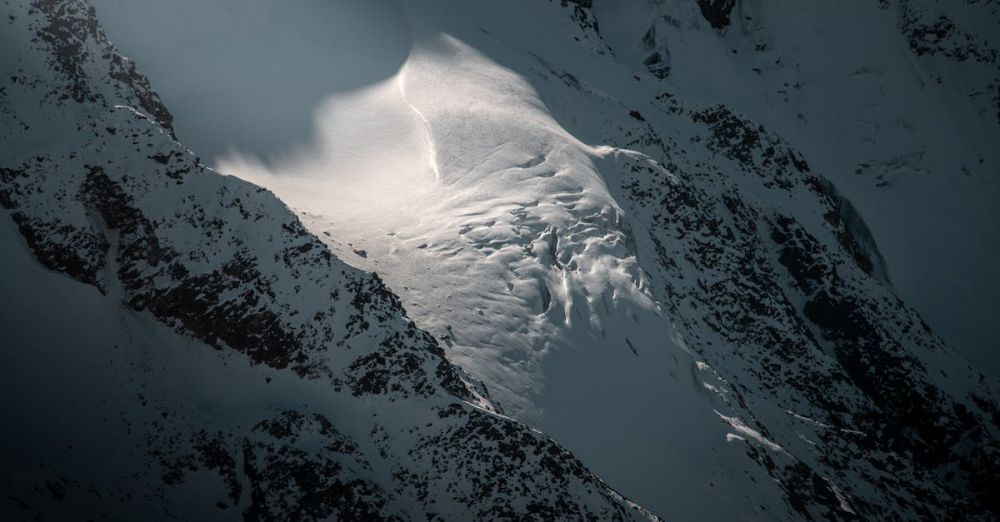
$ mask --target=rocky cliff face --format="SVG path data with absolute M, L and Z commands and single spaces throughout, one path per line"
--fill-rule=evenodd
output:
M 45 410 L 10 419 L 25 427 L 25 433 L 5 434 L 5 452 L 21 452 L 18 470 L 4 477 L 2 513 L 10 519 L 73 515 L 116 518 L 142 512 L 180 519 L 194 506 L 197 519 L 234 510 L 252 520 L 386 519 L 501 518 L 643 519 L 653 517 L 618 495 L 551 439 L 499 414 L 445 357 L 436 340 L 417 328 L 378 277 L 346 266 L 302 226 L 298 219 L 268 191 L 209 170 L 172 137 L 169 113 L 142 75 L 109 43 L 88 6 L 82 1 L 38 1 L 27 4 L 4 2 L 4 30 L 6 83 L 0 97 L 5 116 L 0 200 L 24 243 L 8 238 L 6 252 L 27 249 L 42 266 L 75 280 L 53 282 L 54 287 L 121 311 L 124 323 L 153 319 L 164 344 L 190 347 L 184 357 L 213 357 L 214 351 L 239 353 L 197 386 L 213 386 L 254 376 L 241 392 L 269 398 L 239 407 L 193 405 L 167 383 L 148 388 L 135 384 L 136 372 L 108 377 L 115 397 L 86 406 L 118 420 L 104 426 L 100 468 L 80 469 L 69 463 L 94 457 L 94 447 L 65 433 L 62 464 L 52 461 L 43 444 L 10 447 L 33 437 L 61 439 L 59 433 L 33 433 L 31 416 L 46 417 Z M 55 379 L 39 374 L 37 383 L 70 402 L 72 392 Z M 13 331 L 11 343 L 2 346 L 7 359 L 34 346 Z M 135 357 L 142 343 L 122 337 L 115 346 L 117 357 Z M 105 347 L 69 338 L 61 349 L 103 354 Z M 171 493 L 193 482 L 205 488 L 184 502 Z M 288 387 L 316 389 L 309 406 Z
M 878 250 L 872 250 L 862 221 L 797 153 L 764 130 L 719 107 L 670 113 L 693 131 L 684 147 L 665 137 L 663 165 L 646 157 L 616 152 L 612 169 L 633 230 L 638 230 L 639 254 L 652 274 L 658 297 L 681 321 L 687 343 L 733 385 L 719 394 L 747 408 L 747 417 L 756 420 L 756 429 L 796 458 L 787 473 L 814 472 L 816 489 L 790 490 L 790 498 L 828 499 L 826 517 L 883 518 L 898 514 L 920 518 L 983 516 L 995 493 L 994 471 L 973 464 L 997 461 L 996 387 L 950 352 L 919 316 L 896 297 L 880 269 Z M 700 146 L 731 162 L 724 171 L 689 158 L 688 152 Z M 749 197 L 739 184 L 756 184 L 766 197 Z

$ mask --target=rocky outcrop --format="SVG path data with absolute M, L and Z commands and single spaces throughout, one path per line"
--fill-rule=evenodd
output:
M 997 493 L 995 462 L 1000 429 L 996 413 L 1000 399 L 997 383 L 954 354 L 918 314 L 898 297 L 875 239 L 851 201 L 786 140 L 728 106 L 690 100 L 668 89 L 647 102 L 655 111 L 636 110 L 638 99 L 602 101 L 585 88 L 541 79 L 542 90 L 550 98 L 587 97 L 591 121 L 602 121 L 601 141 L 618 147 L 601 170 L 635 237 L 639 261 L 649 276 L 656 297 L 683 334 L 684 341 L 727 385 L 704 381 L 739 412 L 749 427 L 782 450 L 767 453 L 768 445 L 747 442 L 747 451 L 782 485 L 788 504 L 804 518 L 853 519 L 995 519 Z M 939 57 L 971 67 L 994 60 L 988 46 L 944 22 L 936 29 L 920 22 L 934 10 L 904 1 L 904 31 L 911 31 L 913 52 L 925 58 Z M 735 2 L 698 2 L 703 14 L 717 30 L 726 27 Z M 576 115 L 568 111 L 562 120 L 572 122 Z M 572 75 L 572 71 L 553 71 L 551 75 Z M 983 11 L 996 8 L 972 2 Z M 989 463 L 979 470 L 972 462 Z
M 698 5 L 704 18 L 708 21 L 713 28 L 721 30 L 729 25 L 732 12 L 736 5 L 737 0 L 698 0 Z
M 659 288 L 658 296 L 684 326 L 687 343 L 736 386 L 759 430 L 798 459 L 795 469 L 814 472 L 830 481 L 830 489 L 797 494 L 831 509 L 829 516 L 879 518 L 907 513 L 923 518 L 989 518 L 996 485 L 982 479 L 971 462 L 993 462 L 1000 427 L 993 415 L 997 402 L 996 387 L 952 354 L 914 311 L 893 294 L 882 259 L 861 218 L 825 179 L 811 170 L 803 157 L 778 138 L 721 106 L 687 111 L 694 127 L 685 146 L 664 135 L 631 141 L 670 166 L 632 155 L 621 154 L 615 176 L 633 230 L 647 230 L 648 237 L 639 253 Z M 780 434 L 801 430 L 765 411 L 782 404 L 793 418 L 817 425 L 819 444 L 797 452 L 796 442 Z M 725 160 L 709 163 L 687 159 L 698 146 Z M 767 197 L 750 197 L 740 186 L 761 189 Z M 926 361 L 952 369 L 933 369 Z M 655 132 L 649 126 L 631 133 Z M 663 111 L 671 117 L 679 117 L 678 111 Z

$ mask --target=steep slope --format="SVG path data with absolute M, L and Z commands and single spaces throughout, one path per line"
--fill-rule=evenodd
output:
M 534 73 L 541 100 L 576 137 L 642 151 L 598 150 L 607 163 L 598 165 L 635 236 L 637 257 L 650 278 L 650 287 L 689 346 L 735 387 L 733 399 L 749 409 L 743 420 L 834 484 L 833 491 L 811 490 L 810 495 L 836 495 L 842 510 L 826 516 L 849 516 L 845 509 L 866 517 L 943 518 L 996 517 L 997 470 L 993 466 L 998 448 L 997 385 L 948 350 L 922 319 L 896 296 L 876 240 L 855 208 L 793 146 L 726 106 L 680 90 L 659 65 L 630 61 L 626 53 L 640 50 L 656 37 L 636 32 L 632 49 L 595 50 L 593 54 L 632 68 L 633 86 L 622 85 L 596 65 L 580 66 L 562 57 L 546 60 L 548 71 Z M 606 22 L 590 38 L 613 42 Z M 697 18 L 678 18 L 669 23 L 698 27 Z M 520 42 L 511 34 L 506 41 L 515 48 Z M 698 75 L 676 83 L 691 82 L 692 92 Z M 700 18 L 705 14 L 693 9 L 688 14 Z M 696 72 L 675 68 L 677 75 Z M 976 232 L 990 231 L 980 223 Z
M 1000 201 L 1000 67 L 996 53 L 1000 42 L 1000 6 L 996 2 L 913 0 L 851 1 L 839 3 L 741 0 L 726 2 L 635 2 L 627 11 L 612 1 L 595 2 L 595 17 L 619 60 L 645 73 L 643 62 L 655 54 L 666 57 L 653 73 L 665 77 L 673 95 L 707 105 L 722 103 L 783 137 L 839 188 L 866 220 L 888 263 L 888 273 L 898 293 L 956 350 L 985 371 L 1000 375 L 1000 351 L 996 350 L 994 325 L 1000 323 L 1000 307 L 991 296 L 1000 291 L 1000 277 L 990 260 L 1000 254 L 996 207 Z
M 286 520 L 491 518 L 642 519 L 652 516 L 618 495 L 552 440 L 497 413 L 488 399 L 474 392 L 431 337 L 412 325 L 398 301 L 376 276 L 345 266 L 266 190 L 206 169 L 171 137 L 170 115 L 141 74 L 109 44 L 91 9 L 81 1 L 38 1 L 27 4 L 4 2 L 4 86 L 0 98 L 5 123 L 1 140 L 0 201 L 6 210 L 3 220 L 4 368 L 2 403 L 10 427 L 3 434 L 3 519 L 81 517 L 186 519 L 207 517 Z
M 921 318 L 896 297 L 875 239 L 851 204 L 796 151 L 781 139 L 726 107 L 685 94 L 664 78 L 661 68 L 642 64 L 650 71 L 637 71 L 636 87 L 624 89 L 590 66 L 561 70 L 556 66 L 535 81 L 543 101 L 575 135 L 645 153 L 609 149 L 601 154 L 608 162 L 599 166 L 636 239 L 638 259 L 649 273 L 652 289 L 689 345 L 739 390 L 733 399 L 745 404 L 758 430 L 831 482 L 842 507 L 866 517 L 995 517 L 997 433 L 997 386 L 947 349 Z M 646 47 L 649 32 L 636 34 L 634 49 Z M 576 85 L 553 78 L 574 77 Z
M 507 413 L 553 434 L 614 484 L 649 504 L 659 514 L 688 519 L 756 517 L 768 511 L 790 518 L 796 511 L 785 498 L 794 495 L 802 509 L 816 504 L 837 510 L 837 501 L 794 492 L 796 482 L 814 475 L 741 421 L 744 411 L 705 391 L 704 381 L 718 378 L 687 352 L 646 288 L 618 208 L 595 166 L 595 151 L 561 130 L 523 79 L 456 39 L 437 34 L 441 6 L 409 11 L 415 43 L 406 63 L 393 78 L 346 96 L 333 96 L 317 110 L 317 135 L 308 149 L 284 161 L 255 161 L 252 155 L 222 160 L 220 168 L 269 187 L 297 207 L 306 225 L 346 259 L 379 272 L 405 296 L 407 309 L 446 344 L 451 357 L 485 383 Z M 567 31 L 576 30 L 558 6 L 541 6 L 535 10 Z M 775 454 L 756 458 L 746 454 L 742 441 Z M 464 13 L 453 22 L 465 23 Z
M 992 129 L 971 101 L 957 121 L 982 125 L 967 144 L 940 120 L 952 112 L 907 77 L 911 54 L 920 60 L 955 59 L 976 81 L 989 71 L 988 62 L 962 58 L 944 36 L 966 34 L 943 26 L 910 41 L 916 4 L 850 3 L 841 9 L 744 2 L 562 2 L 376 3 L 377 15 L 359 15 L 344 1 L 338 15 L 376 35 L 382 22 L 403 25 L 383 52 L 322 39 L 321 11 L 282 11 L 290 18 L 267 24 L 268 3 L 252 1 L 241 10 L 174 10 L 158 3 L 95 0 L 100 9 L 116 7 L 111 33 L 142 61 L 176 63 L 201 50 L 198 68 L 160 70 L 186 89 L 177 95 L 179 138 L 186 140 L 183 121 L 198 121 L 195 149 L 204 146 L 220 169 L 273 189 L 338 258 L 381 274 L 419 325 L 439 339 L 446 354 L 487 388 L 506 414 L 549 432 L 607 481 L 661 516 L 683 519 L 995 519 L 999 417 L 997 385 L 957 357 L 905 301 L 917 278 L 940 262 L 907 264 L 909 252 L 891 241 L 907 237 L 895 217 L 920 214 L 904 202 L 915 193 L 929 201 L 941 190 L 972 203 L 936 227 L 913 227 L 946 244 L 968 216 L 990 216 L 988 173 L 951 183 L 949 151 L 966 160 L 987 153 Z M 184 101 L 240 92 L 224 86 L 257 81 L 262 64 L 230 60 L 232 35 L 252 42 L 244 25 L 272 35 L 261 63 L 280 65 L 288 50 L 301 63 L 340 63 L 349 55 L 386 61 L 347 92 L 339 79 L 320 77 L 305 98 L 292 101 L 305 77 L 271 84 L 248 98 L 258 105 L 288 108 L 281 125 L 308 129 L 296 142 L 260 149 L 272 128 L 233 142 L 229 154 L 218 144 L 233 122 L 216 125 L 239 100 L 216 109 Z M 876 51 L 865 54 L 850 46 L 828 51 L 815 29 L 841 34 L 857 22 L 901 41 L 862 41 Z M 841 71 L 825 67 L 856 55 L 881 63 L 880 81 L 841 82 Z M 860 113 L 854 105 L 885 88 L 898 97 L 870 109 L 871 129 L 834 135 Z M 124 23 L 153 13 L 163 22 L 154 31 L 187 36 L 170 49 L 144 43 L 145 28 Z M 841 175 L 866 162 L 900 181 L 872 192 L 868 175 Z M 989 275 L 988 264 L 975 264 L 966 280 L 941 271 L 965 287 Z M 928 160 L 892 162 L 924 146 Z M 225 70 L 226 83 L 201 73 L 213 65 Z M 918 188 L 907 188 L 912 168 L 923 169 Z M 975 227 L 990 246 L 990 227 Z M 244 116 L 264 125 L 267 113 Z

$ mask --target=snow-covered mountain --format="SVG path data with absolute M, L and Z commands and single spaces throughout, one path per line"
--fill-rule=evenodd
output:
M 417 328 L 378 277 L 349 267 L 339 260 L 268 191 L 207 169 L 172 138 L 169 114 L 143 77 L 110 45 L 86 3 L 37 1 L 30 5 L 5 5 L 4 45 L 17 51 L 5 56 L 4 70 L 12 73 L 3 97 L 5 120 L 2 202 L 5 208 L 3 276 L 4 356 L 4 519 L 178 519 L 233 518 L 298 520 L 337 519 L 433 519 L 526 517 L 600 519 L 654 518 L 610 489 L 556 442 L 502 415 L 461 376 L 432 337 Z
M 4 7 L 0 200 L 9 215 L 3 234 L 4 408 L 16 429 L 4 432 L 4 515 L 11 517 L 354 519 L 978 519 L 1000 518 L 1000 389 L 965 359 L 992 369 L 995 269 L 1000 82 L 995 45 L 1000 19 L 996 2 L 871 1 L 833 5 L 784 1 L 572 2 L 306 1 L 5 0 Z

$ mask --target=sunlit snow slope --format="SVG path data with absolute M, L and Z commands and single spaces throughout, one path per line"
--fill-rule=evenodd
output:
M 441 5 L 427 12 L 409 9 L 414 41 L 406 61 L 394 74 L 359 88 L 326 97 L 314 107 L 312 137 L 275 155 L 248 147 L 218 155 L 218 168 L 269 188 L 299 211 L 305 224 L 352 264 L 377 271 L 401 296 L 410 316 L 445 342 L 450 357 L 483 383 L 507 413 L 555 436 L 611 484 L 658 513 L 692 518 L 747 517 L 764 509 L 779 512 L 787 510 L 780 489 L 727 433 L 738 433 L 739 416 L 725 401 L 702 389 L 702 381 L 718 379 L 686 351 L 645 286 L 622 216 L 595 164 L 608 152 L 585 145 L 562 129 L 522 77 L 432 25 L 449 10 Z M 540 5 L 534 30 L 541 35 L 550 22 L 568 31 L 575 27 L 557 7 Z M 179 41 L 179 52 L 187 54 L 228 41 L 229 35 L 208 32 L 186 39 L 199 47 Z M 95 4 L 112 13 L 108 31 L 121 30 L 114 20 L 141 19 L 142 8 Z M 357 50 L 319 46 L 295 59 L 315 63 Z M 198 107 L 177 96 L 180 113 L 191 115 L 188 125 L 209 123 Z M 293 93 L 272 85 L 273 104 L 298 103 Z M 479 14 L 483 19 L 507 16 L 512 28 L 518 17 L 493 9 Z M 267 10 L 264 3 L 237 11 L 252 18 Z M 751 429 L 765 451 L 782 452 Z M 229 50 L 215 56 L 223 67 L 240 67 L 224 60 Z M 271 38 L 283 38 L 288 32 L 271 25 Z M 180 24 L 187 19 L 181 9 L 171 18 Z M 178 132 L 184 136 L 184 116 L 178 116 Z M 225 22 L 239 27 L 242 14 Z M 200 151 L 196 133 L 191 147 Z
M 777 490 L 760 474 L 761 487 L 739 482 L 745 473 L 762 474 L 740 449 L 726 442 L 727 425 L 719 415 L 736 416 L 726 404 L 699 393 L 698 366 L 685 350 L 645 286 L 622 216 L 595 164 L 605 153 L 578 142 L 552 119 L 528 82 L 455 38 L 428 32 L 416 43 L 400 73 L 390 81 L 329 101 L 317 117 L 318 143 L 313 150 L 269 167 L 241 156 L 224 159 L 219 168 L 268 187 L 299 210 L 305 223 L 345 258 L 381 274 L 400 293 L 409 312 L 448 346 L 450 357 L 483 383 L 507 413 L 555 435 L 616 486 L 657 512 L 686 517 L 731 516 L 758 511 L 760 504 L 783 510 Z M 705 483 L 726 484 L 709 507 L 694 499 L 704 495 Z
M 731 30 L 714 28 L 698 2 L 616 4 L 580 2 L 451 3 L 334 2 L 321 9 L 277 9 L 268 1 L 214 3 L 93 0 L 114 39 L 146 69 L 177 116 L 177 136 L 220 170 L 271 189 L 343 260 L 381 275 L 417 323 L 442 341 L 450 358 L 483 384 L 507 414 L 550 433 L 614 487 L 660 515 L 682 519 L 907 516 L 965 513 L 964 492 L 984 479 L 973 470 L 955 480 L 953 466 L 996 456 L 996 419 L 989 423 L 994 386 L 953 353 L 898 296 L 914 298 L 919 311 L 947 325 L 955 316 L 935 314 L 929 295 L 949 292 L 946 282 L 927 293 L 917 284 L 948 261 L 944 253 L 924 256 L 903 220 L 920 218 L 930 237 L 952 239 L 956 226 L 989 218 L 990 182 L 925 177 L 874 197 L 843 173 L 875 154 L 879 125 L 892 125 L 887 177 L 902 180 L 902 170 L 937 170 L 954 139 L 934 143 L 925 166 L 919 151 L 932 134 L 909 135 L 908 127 L 933 125 L 933 116 L 898 122 L 898 107 L 874 113 L 871 133 L 867 124 L 838 119 L 859 109 L 826 106 L 839 88 L 822 64 L 795 65 L 805 80 L 778 66 L 784 55 L 765 46 L 749 71 L 734 72 L 753 45 Z M 925 204 L 947 186 L 953 197 L 971 195 L 974 204 L 938 221 L 905 202 L 917 194 Z M 803 101 L 811 125 L 797 123 L 798 105 L 770 114 L 787 81 L 824 84 Z M 795 9 L 740 2 L 731 19 L 795 20 Z M 996 248 L 991 228 L 978 226 L 955 251 Z M 970 278 L 942 277 L 967 294 L 977 277 L 992 285 L 988 263 L 971 263 Z M 778 23 L 774 38 L 805 61 L 812 51 L 781 39 L 808 38 L 798 30 L 786 33 Z M 842 29 L 851 25 L 819 9 L 810 23 Z M 873 3 L 846 12 L 866 21 L 882 13 Z M 877 81 L 844 100 L 883 95 Z M 988 318 L 978 294 L 962 302 Z M 826 179 L 845 182 L 846 200 Z M 924 507 L 927 496 L 944 499 Z
M 271 191 L 207 168 L 174 138 L 170 113 L 145 77 L 108 40 L 93 11 L 83 0 L 41 0 L 27 4 L 0 3 L 3 84 L 0 94 L 0 323 L 4 336 L 0 349 L 0 406 L 6 426 L 0 433 L 0 520 L 129 519 L 182 520 L 447 520 L 476 519 L 657 520 L 652 514 L 619 494 L 552 438 L 502 414 L 449 359 L 436 340 L 412 322 L 396 297 L 376 275 L 344 265 Z

